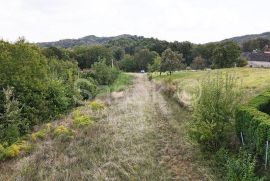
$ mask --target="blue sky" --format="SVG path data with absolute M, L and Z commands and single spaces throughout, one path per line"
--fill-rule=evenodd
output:
M 196 43 L 202 43 L 220 40 L 234 36 L 270 31 L 270 16 L 269 12 L 270 0 L 259 0 L 255 1 L 247 0 L 165 0 L 12 0 L 8 1 L 4 0 L 0 0 L 0 38 L 11 41 L 15 40 L 20 36 L 24 36 L 29 42 L 53 41 L 66 38 L 77 38 L 89 35 L 106 36 L 113 36 L 123 34 L 141 35 L 147 37 L 153 37 L 170 41 L 183 41 L 187 40 Z

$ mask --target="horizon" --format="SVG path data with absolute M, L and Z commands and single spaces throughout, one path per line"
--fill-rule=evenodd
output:
M 76 40 L 84 38 L 91 36 L 94 36 L 98 38 L 107 38 L 120 36 L 125 35 L 131 36 L 135 36 L 147 38 L 152 38 L 157 39 L 162 41 L 175 42 L 173 41 L 183 42 L 188 41 L 192 43 L 193 43 L 195 42 L 192 42 L 188 40 L 184 40 L 180 41 L 176 40 L 168 41 L 169 40 L 160 39 L 156 37 L 148 37 L 141 35 L 137 35 L 122 33 L 124 34 L 121 34 L 113 36 L 99 36 L 91 34 L 84 36 L 76 38 L 68 38 L 55 40 L 42 42 L 32 42 L 35 43 L 45 43 L 56 42 L 64 40 Z M 270 33 L 270 31 L 266 31 L 268 32 L 256 33 L 241 35 L 237 35 L 232 37 L 228 37 L 220 40 L 212 41 L 202 43 L 194 43 L 196 44 L 203 44 L 208 43 L 217 42 L 229 39 L 243 36 L 258 35 L 266 33 Z M 26 40 L 28 40 L 27 38 Z
M 269 18 L 267 7 L 270 3 L 266 0 L 260 0 L 256 3 L 242 0 L 236 2 L 232 0 L 224 2 L 220 1 L 208 0 L 201 2 L 197 0 L 169 0 L 165 2 L 160 0 L 153 2 L 140 0 L 136 1 L 128 0 L 116 0 L 110 1 L 106 0 L 94 1 L 79 0 L 75 2 L 70 0 L 29 0 L 25 1 L 19 0 L 15 0 L 11 2 L 3 2 L 0 8 L 0 25 L 1 31 L 0 38 L 9 41 L 14 41 L 23 36 L 30 42 L 51 42 L 66 39 L 76 39 L 91 35 L 99 37 L 111 37 L 125 34 L 156 38 L 162 40 L 171 41 L 189 41 L 193 43 L 203 43 L 219 41 L 230 38 L 239 36 L 262 33 L 270 31 L 270 25 L 265 24 Z M 248 13 L 257 9 L 261 9 L 255 13 Z

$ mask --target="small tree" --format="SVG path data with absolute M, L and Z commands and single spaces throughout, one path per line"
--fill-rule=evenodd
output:
M 148 69 L 149 72 L 159 72 L 160 70 L 161 58 L 162 57 L 158 56 L 154 59 L 154 63 L 153 64 L 149 64 Z
M 240 47 L 234 42 L 230 41 L 226 41 L 219 44 L 214 51 L 213 62 L 213 67 L 216 68 L 228 68 L 233 67 L 239 62 L 240 56 Z
M 201 85 L 200 96 L 199 100 L 194 104 L 193 120 L 190 131 L 190 135 L 201 147 L 203 151 L 217 151 L 221 147 L 223 143 L 226 143 L 226 130 L 233 129 L 232 126 L 235 116 L 235 112 L 236 108 L 239 104 L 241 99 L 240 92 L 238 89 L 236 79 L 234 76 L 226 74 L 218 73 L 215 76 L 211 75 L 209 77 L 202 81 Z
M 182 62 L 182 54 L 177 54 L 179 53 L 173 52 L 170 48 L 166 50 L 162 53 L 162 55 L 160 69 L 160 73 L 162 72 L 169 71 L 170 75 L 171 75 L 172 72 L 181 68 Z

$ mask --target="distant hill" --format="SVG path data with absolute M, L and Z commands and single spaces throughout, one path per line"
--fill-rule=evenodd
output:
M 255 34 L 240 36 L 227 39 L 228 40 L 232 40 L 238 43 L 239 44 L 241 44 L 249 40 L 253 40 L 259 38 L 269 39 L 270 41 L 270 32 L 264 32 L 266 33 L 259 34 Z
M 49 47 L 53 46 L 65 48 L 71 48 L 75 46 L 82 45 L 95 45 L 114 44 L 124 44 L 130 41 L 139 41 L 145 39 L 145 40 L 149 39 L 153 39 L 151 38 L 145 38 L 141 36 L 140 36 L 124 34 L 122 35 L 111 37 L 98 37 L 94 35 L 92 35 L 84 37 L 77 39 L 66 39 L 53 42 L 45 42 L 37 43 L 38 46 L 43 47 Z M 246 41 L 255 39 L 260 38 L 269 39 L 270 41 L 270 32 L 264 32 L 266 33 L 258 34 L 254 34 L 241 36 L 230 38 L 224 40 L 222 41 L 228 40 L 232 40 L 236 42 L 240 45 Z M 158 39 L 155 40 L 159 41 Z
M 110 41 L 116 40 L 124 38 L 128 38 L 137 37 L 130 35 L 124 34 L 122 35 L 121 35 L 113 37 L 98 37 L 94 35 L 92 35 L 84 37 L 77 39 L 66 39 L 53 42 L 45 42 L 37 43 L 38 46 L 43 47 L 49 47 L 53 46 L 65 48 L 69 48 L 80 45 L 100 45 L 108 43 Z

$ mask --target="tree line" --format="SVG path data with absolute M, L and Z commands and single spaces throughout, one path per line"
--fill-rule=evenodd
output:
M 137 72 L 143 70 L 147 71 L 170 72 L 170 73 L 176 70 L 189 69 L 221 68 L 227 68 L 237 66 L 241 67 L 247 64 L 246 60 L 240 58 L 241 49 L 239 45 L 232 41 L 227 41 L 215 43 L 199 44 L 194 44 L 190 42 L 169 42 L 151 38 L 135 37 L 127 37 L 109 41 L 106 45 L 83 46 L 76 46 L 72 48 L 66 49 L 54 47 L 44 48 L 43 53 L 47 58 L 56 57 L 63 60 L 68 59 L 72 59 L 76 61 L 81 69 L 91 69 L 92 66 L 101 59 L 103 59 L 107 65 L 111 65 L 127 72 Z

